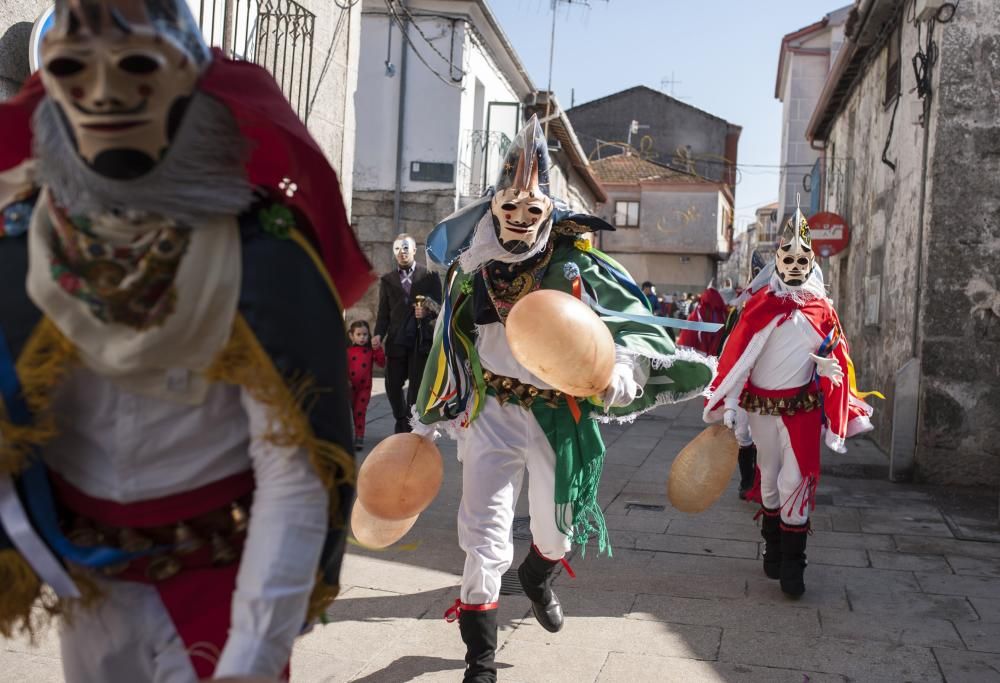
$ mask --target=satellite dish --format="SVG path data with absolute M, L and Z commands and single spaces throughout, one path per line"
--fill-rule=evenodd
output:
M 41 64 L 40 50 L 42 38 L 53 26 L 55 21 L 54 5 L 43 11 L 34 24 L 31 32 L 29 44 L 29 65 L 32 73 L 38 70 Z

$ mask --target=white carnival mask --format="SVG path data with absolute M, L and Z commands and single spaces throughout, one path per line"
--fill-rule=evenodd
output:
M 408 268 L 414 263 L 416 252 L 416 244 L 413 238 L 408 236 L 396 239 L 393 244 L 393 254 L 398 265 L 404 268 Z
M 510 183 L 498 184 L 499 188 L 491 201 L 491 212 L 494 216 L 498 239 L 502 247 L 510 253 L 521 253 L 531 248 L 536 242 L 540 229 L 552 215 L 554 204 L 552 200 L 541 188 L 538 149 L 545 144 L 541 129 L 534 115 L 519 135 L 520 147 L 515 169 L 509 160 L 505 166 L 505 175 L 510 178 Z M 509 177 L 512 169 L 514 177 Z
M 60 0 L 56 5 L 56 25 L 41 42 L 41 76 L 47 95 L 54 101 L 71 131 L 78 154 L 99 174 L 123 181 L 148 173 L 164 155 L 179 124 L 207 56 L 185 3 L 178 0 L 155 0 L 147 3 L 136 0 Z
M 815 260 L 815 253 L 811 246 L 811 234 L 808 223 L 801 211 L 797 209 L 793 216 L 787 221 L 781 233 L 775 255 L 775 268 L 778 275 L 784 284 L 793 287 L 803 286 L 813 271 Z

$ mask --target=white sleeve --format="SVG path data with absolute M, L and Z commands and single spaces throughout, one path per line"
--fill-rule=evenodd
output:
M 309 598 L 312 590 L 327 529 L 328 513 L 328 495 L 302 449 L 280 448 L 264 438 L 270 427 L 267 409 L 243 391 L 242 402 L 248 418 L 251 436 L 250 452 L 256 483 L 248 530 L 232 604 L 230 631 L 215 672 L 215 677 L 250 675 L 279 677 L 289 660 L 293 642 L 304 626 Z

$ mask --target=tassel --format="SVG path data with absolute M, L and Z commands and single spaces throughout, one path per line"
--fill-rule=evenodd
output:
M 40 595 L 42 583 L 25 559 L 16 551 L 12 549 L 0 550 L 0 615 L 0 634 L 9 639 L 21 632 L 34 636 L 34 626 L 32 622 L 32 607 Z

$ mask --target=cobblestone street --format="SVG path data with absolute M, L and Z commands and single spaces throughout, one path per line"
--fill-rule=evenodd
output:
M 564 631 L 553 636 L 536 625 L 524 596 L 512 595 L 501 598 L 500 679 L 508 682 L 775 681 L 946 681 L 952 683 L 1000 681 L 1000 535 L 988 520 L 990 500 L 966 493 L 946 498 L 939 489 L 885 482 L 885 458 L 867 440 L 854 440 L 846 457 L 827 453 L 808 551 L 807 592 L 801 600 L 791 601 L 760 571 L 760 541 L 751 506 L 736 499 L 735 484 L 708 512 L 691 517 L 667 505 L 664 485 L 672 458 L 701 429 L 699 401 L 657 410 L 631 425 L 604 429 L 609 449 L 601 493 L 614 548 L 613 558 L 576 552 L 571 560 L 577 579 L 561 574 L 554 583 L 569 617 Z M 453 442 L 441 440 L 447 470 L 440 495 L 398 546 L 380 553 L 352 547 L 343 572 L 343 592 L 330 612 L 331 621 L 298 642 L 292 666 L 294 683 L 336 682 L 458 681 L 465 651 L 456 626 L 441 618 L 456 596 L 464 556 L 457 546 L 455 524 L 460 475 Z M 62 681 L 55 637 L 47 637 L 38 648 L 7 642 L 0 663 L 5 681 Z M 370 411 L 369 446 L 387 434 L 393 426 L 384 395 L 378 395 Z M 515 564 L 527 551 L 528 541 L 519 539 Z

